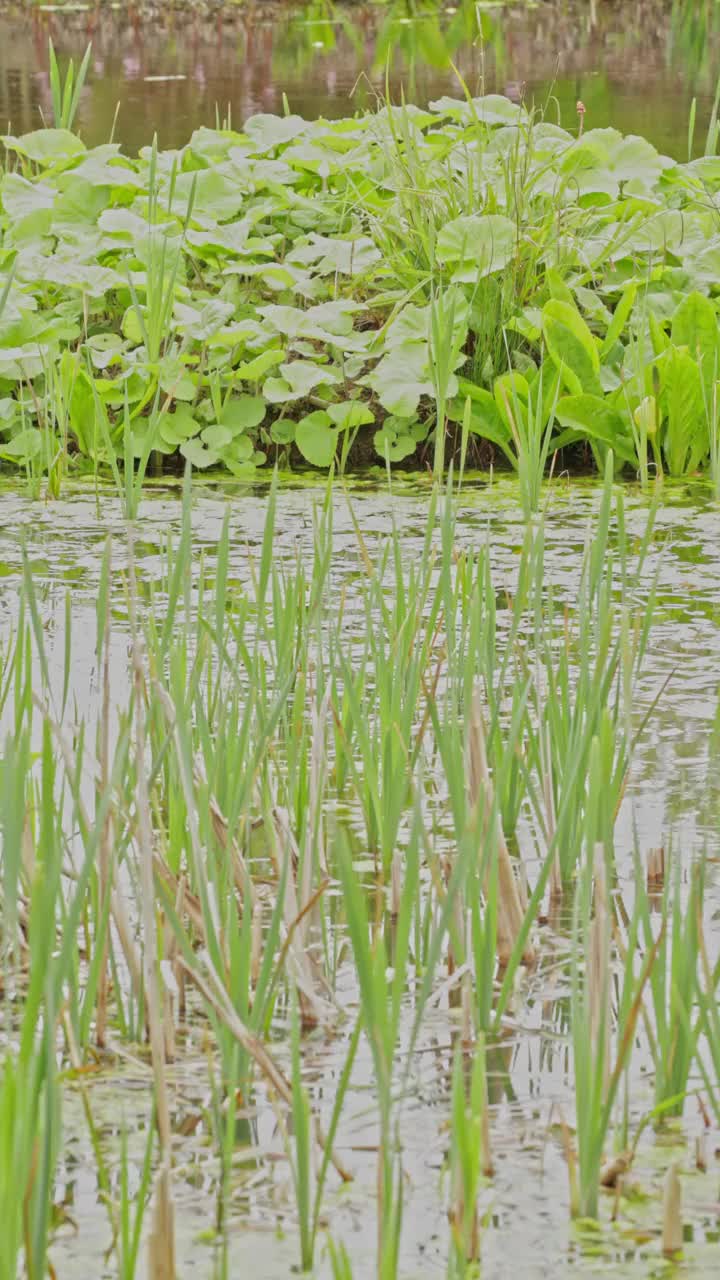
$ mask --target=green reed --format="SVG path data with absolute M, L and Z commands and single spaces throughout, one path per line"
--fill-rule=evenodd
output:
M 77 1073 L 101 1052 L 117 1063 L 151 1045 L 153 1077 L 137 1207 L 132 1209 L 129 1146 L 99 1156 L 103 1189 L 119 1167 L 117 1204 L 110 1198 L 111 1243 L 123 1278 L 163 1264 L 182 1166 L 181 1140 L 169 1124 L 179 1091 L 170 1063 L 183 1064 L 189 1029 L 202 1031 L 209 1085 L 203 1117 L 217 1177 L 214 1203 L 220 1274 L 231 1275 L 237 1147 L 247 1142 L 247 1115 L 272 1107 L 285 1151 L 300 1266 L 311 1272 L 327 1215 L 335 1275 L 350 1273 L 329 1209 L 333 1187 L 353 1177 L 341 1154 L 362 1036 L 370 1049 L 377 1130 L 377 1274 L 386 1280 L 398 1274 L 407 1195 L 402 1123 L 431 1002 L 442 998 L 461 1033 L 450 1098 L 449 1275 L 478 1262 L 480 1166 L 491 1163 L 483 1037 L 502 1030 L 529 990 L 525 974 L 543 957 L 542 907 L 549 890 L 566 891 L 576 876 L 570 1004 L 578 1154 L 569 1145 L 573 1212 L 597 1217 L 602 1164 L 635 1037 L 653 1026 L 658 1103 L 683 1093 L 697 1061 L 717 1099 L 716 976 L 703 958 L 702 893 L 694 887 L 686 910 L 669 895 L 657 930 L 639 880 L 623 946 L 611 906 L 616 816 L 639 731 L 635 697 L 654 614 L 653 511 L 638 538 L 629 537 L 610 464 L 575 587 L 562 600 L 547 588 L 546 516 L 538 515 L 519 543 L 516 570 L 499 594 L 490 537 L 472 541 L 458 521 L 453 477 L 431 495 L 420 555 L 393 523 L 383 537 L 364 534 L 359 507 L 348 493 L 356 539 L 339 565 L 330 487 L 319 494 L 306 549 L 278 558 L 277 479 L 268 492 L 260 546 L 247 548 L 226 516 L 211 554 L 197 555 L 193 488 L 186 476 L 178 531 L 167 537 L 148 577 L 137 554 L 141 507 L 127 503 L 137 520 L 104 552 L 95 605 L 99 709 L 84 719 L 70 700 L 74 631 L 69 600 L 59 672 L 51 662 L 40 594 L 26 555 L 15 636 L 2 648 L 0 707 L 7 733 L 2 753 L 2 933 L 5 1090 L 0 1104 L 0 1203 L 9 1225 L 1 1246 L 7 1272 L 43 1273 L 52 1235 L 53 1182 L 61 1141 L 62 1061 Z M 339 1048 L 332 1102 L 316 1099 L 303 1068 L 310 1033 Z M 129 618 L 133 653 L 111 669 L 113 643 Z
M 89 43 L 77 71 L 72 58 L 68 63 L 64 77 L 60 70 L 53 43 L 51 38 L 49 46 L 50 82 L 54 126 L 59 129 L 72 130 L 77 112 L 90 61 L 92 47 Z
M 613 510 L 612 461 L 609 457 L 600 509 L 586 544 L 575 606 L 558 636 L 557 613 L 541 585 L 535 597 L 536 672 L 530 702 L 537 731 L 529 736 L 541 787 L 531 789 L 534 807 L 547 841 L 555 844 L 559 881 L 567 884 L 575 871 L 581 845 L 581 832 L 588 815 L 589 777 L 592 750 L 599 750 L 604 770 L 605 798 L 597 813 L 600 824 L 596 836 L 609 850 L 637 733 L 632 717 L 634 694 L 647 650 L 655 604 L 656 575 L 646 569 L 656 508 L 651 506 L 643 535 L 635 542 L 627 536 L 622 493 L 616 495 L 614 513 L 616 525 L 611 539 Z
M 573 950 L 571 958 L 571 1033 L 572 1037 L 576 1152 L 568 1151 L 572 1215 L 593 1219 L 598 1219 L 601 1176 L 619 1088 L 631 1056 L 645 989 L 656 962 L 662 934 L 644 952 L 636 973 L 635 958 L 642 927 L 644 886 L 641 879 L 635 883 L 636 898 L 619 964 L 614 963 L 610 904 L 608 894 L 608 861 L 603 844 L 597 844 L 594 849 L 588 846 L 576 890 L 573 914 Z M 602 802 L 603 771 L 596 766 L 591 771 L 590 785 Z M 611 985 L 617 987 L 615 1026 L 612 1019 Z
M 664 888 L 657 948 L 649 982 L 654 1020 L 654 1032 L 649 1039 L 655 1070 L 655 1100 L 661 1116 L 682 1114 L 703 1023 L 698 971 L 700 948 L 698 931 L 702 916 L 704 896 L 704 868 L 701 864 L 693 868 L 689 896 L 683 905 L 680 865 L 674 859 L 674 875 L 668 877 Z M 642 925 L 646 949 L 654 945 L 654 933 L 647 895 L 641 893 Z
M 53 1182 L 61 1141 L 61 1109 L 56 1058 L 56 1039 L 64 1005 L 66 984 L 72 982 L 75 945 L 91 864 L 81 863 L 70 894 L 63 893 L 62 874 L 65 839 L 62 810 L 56 799 L 57 769 L 49 727 L 45 726 L 37 768 L 32 770 L 29 729 L 25 725 L 15 739 L 9 738 L 3 750 L 1 776 L 3 791 L 2 820 L 3 986 L 2 990 L 3 1020 L 15 1046 L 12 1051 L 4 1045 L 0 1099 L 0 1208 L 3 1224 L 0 1254 L 3 1275 L 16 1276 L 22 1259 L 27 1273 L 32 1277 L 46 1274 L 52 1229 Z M 17 1010 L 11 997 L 17 984 L 22 986 L 22 1002 Z
M 477 1201 L 483 1169 L 490 1171 L 487 1129 L 487 1094 L 485 1072 L 485 1045 L 480 1040 L 470 1063 L 460 1048 L 455 1054 L 452 1078 L 450 1150 L 449 1157 L 451 1245 L 447 1271 L 448 1280 L 467 1280 L 474 1275 L 479 1275 L 480 1243 L 480 1225 Z

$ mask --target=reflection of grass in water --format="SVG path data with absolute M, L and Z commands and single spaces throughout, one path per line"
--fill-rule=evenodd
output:
M 720 18 L 717 5 L 710 0 L 695 0 L 689 4 L 684 0 L 673 0 L 671 15 L 669 50 L 672 62 L 680 67 L 690 83 L 694 85 L 704 82 L 704 87 L 712 91 L 718 73 L 717 40 Z
M 310 1266 L 325 1220 L 334 1234 L 335 1187 L 354 1172 L 343 1133 L 358 1072 L 364 1073 L 377 1165 L 378 1275 L 398 1275 L 403 1213 L 408 1204 L 401 1125 L 421 1039 L 431 1036 L 439 1002 L 454 1065 L 451 1094 L 437 1123 L 450 1116 L 447 1255 L 457 1276 L 481 1249 L 478 1164 L 491 1165 L 483 1038 L 488 1033 L 492 1074 L 498 1033 L 517 1025 L 531 1006 L 531 966 L 546 950 L 539 915 L 552 885 L 555 918 L 577 871 L 570 1010 L 577 1098 L 578 1209 L 599 1213 L 599 1176 L 631 1043 L 654 1010 L 656 1050 L 669 1049 L 660 985 L 671 969 L 679 989 L 682 945 L 670 954 L 645 926 L 644 887 L 638 876 L 617 984 L 610 911 L 601 894 L 615 867 L 614 819 L 628 764 L 624 732 L 653 607 L 638 546 L 625 536 L 622 502 L 613 506 L 610 468 L 603 502 L 588 542 L 582 588 L 563 624 L 546 589 L 545 518 L 535 516 L 519 549 L 516 579 L 499 622 L 490 547 L 458 550 L 453 487 L 432 492 L 422 554 L 409 560 L 398 531 L 372 538 L 355 525 L 355 546 L 339 565 L 330 500 L 319 494 L 312 557 L 284 566 L 276 556 L 275 486 L 269 494 L 263 538 L 243 587 L 232 580 L 229 518 L 223 525 L 212 566 L 193 560 L 191 491 L 186 489 L 181 534 L 141 610 L 132 562 L 119 583 L 106 555 L 98 595 L 99 718 L 83 726 L 66 697 L 74 653 L 68 629 L 62 694 L 54 686 L 33 575 L 26 565 L 17 638 L 6 646 L 0 698 L 9 731 L 2 750 L 2 857 L 3 1025 L 19 1027 L 13 1046 L 4 1045 L 6 1088 L 0 1101 L 0 1191 L 5 1272 L 14 1276 L 23 1247 L 41 1267 L 51 1240 L 54 1173 L 62 1143 L 57 1062 L 77 1073 L 94 1127 L 90 1065 L 99 1040 L 118 1066 L 150 1036 L 154 1069 L 151 1105 L 160 1131 L 160 1163 L 140 1167 L 152 1205 L 146 1222 L 153 1274 L 160 1274 L 188 1139 L 177 1129 L 175 1075 L 191 1047 L 208 1062 L 209 1101 L 200 1108 L 217 1166 L 215 1227 L 229 1276 L 238 1135 L 249 1111 L 270 1119 L 290 1160 L 296 1207 L 283 1216 L 299 1229 L 303 1265 Z M 106 1206 L 124 1278 L 133 1275 L 138 1251 L 127 1143 L 122 1139 L 119 1205 Z M 118 589 L 130 602 L 132 652 L 127 693 L 121 699 L 110 664 L 111 603 Z M 342 1068 L 322 1117 L 305 1064 L 321 1036 Z M 709 1084 L 716 1091 L 716 1031 L 709 1003 L 695 1025 Z M 598 681 L 610 717 L 595 715 L 583 672 L 612 652 L 617 635 L 621 650 Z M 682 1067 L 658 1088 L 685 1091 L 695 1043 L 688 1036 Z M 573 682 L 578 680 L 586 712 L 580 739 L 574 731 Z M 360 814 L 364 835 L 348 838 L 334 815 Z M 716 981 L 708 960 L 702 985 L 708 1002 Z M 550 687 L 559 706 L 543 719 Z M 593 881 L 600 845 L 606 874 Z M 337 1244 L 337 1275 L 348 1272 Z

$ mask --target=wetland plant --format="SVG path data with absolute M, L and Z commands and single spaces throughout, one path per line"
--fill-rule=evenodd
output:
M 56 129 L 72 130 L 75 120 L 80 99 L 87 75 L 91 54 L 91 45 L 87 46 L 84 56 L 76 72 L 75 65 L 72 59 L 68 63 L 64 77 L 60 70 L 52 40 L 49 40 L 49 62 L 50 84 L 53 113 L 53 122 Z
M 62 76 L 50 51 L 54 127 L 3 138 L 5 165 L 0 187 L 0 229 L 8 268 L 2 273 L 0 459 L 24 471 L 33 487 L 73 471 L 100 473 L 121 466 L 138 476 L 188 459 L 197 470 L 221 468 L 238 478 L 251 477 L 268 461 L 296 459 L 321 470 L 346 470 L 358 433 L 388 467 L 413 457 L 441 478 L 457 445 L 469 460 L 499 458 L 518 471 L 525 514 L 537 512 L 547 468 L 592 459 L 602 474 L 610 451 L 616 468 L 649 483 L 650 468 L 680 477 L 717 466 L 718 315 L 712 242 L 719 177 L 715 154 L 679 165 L 640 138 L 592 128 L 578 137 L 498 94 L 443 98 L 423 113 L 405 104 L 331 123 L 258 114 L 238 128 L 198 129 L 176 155 L 150 147 L 131 159 L 113 142 L 89 150 L 72 130 L 90 57 Z M 70 370 L 73 393 L 57 399 Z
M 643 955 L 638 974 L 635 970 L 635 957 L 642 920 L 640 901 L 644 887 L 641 880 L 636 885 L 637 898 L 617 976 L 617 1004 L 614 1028 L 612 1024 L 611 989 L 613 978 L 611 914 L 608 898 L 608 875 L 605 847 L 597 844 L 592 855 L 588 852 L 577 886 L 573 916 L 573 950 L 571 958 L 571 1027 L 576 1129 L 576 1153 L 568 1149 L 572 1215 L 597 1220 L 599 1215 L 599 1199 L 607 1142 L 619 1086 L 628 1067 L 645 988 L 654 967 L 663 931 Z M 600 780 L 595 774 L 593 784 Z
M 452 1080 L 449 1169 L 449 1212 L 451 1239 L 447 1273 L 448 1280 L 464 1280 L 473 1273 L 467 1268 L 480 1260 L 480 1220 L 477 1200 L 483 1172 L 491 1170 L 489 1139 L 484 1041 L 480 1038 L 471 1055 L 459 1045 L 454 1058 Z
M 701 926 L 704 897 L 704 868 L 701 864 L 692 868 L 689 895 L 684 903 L 679 862 L 675 862 L 675 874 L 666 880 L 654 963 L 648 980 L 654 1019 L 654 1034 L 648 1033 L 655 1071 L 655 1103 L 659 1115 L 682 1116 L 691 1070 L 696 1058 L 697 1045 L 703 1023 L 702 1003 L 700 999 L 698 970 L 700 954 L 699 930 Z M 639 894 L 642 911 L 642 926 L 646 950 L 654 946 L 655 938 L 647 895 Z
M 543 978 L 548 890 L 574 894 L 569 1001 L 576 1106 L 575 1145 L 567 1141 L 574 1214 L 595 1218 L 619 1089 L 644 1026 L 655 1061 L 658 1109 L 684 1094 L 695 1062 L 718 1108 L 717 964 L 706 952 L 701 884 L 693 882 L 687 905 L 669 891 L 656 927 L 638 871 L 624 936 L 616 904 L 615 820 L 635 739 L 634 694 L 651 627 L 655 587 L 650 562 L 652 523 L 631 542 L 608 458 L 605 487 L 576 579 L 561 602 L 547 587 L 545 517 L 538 515 L 519 540 L 516 571 L 499 593 L 489 542 L 470 546 L 457 525 L 453 479 L 431 497 L 419 555 L 408 555 L 400 530 L 370 537 L 349 500 L 354 542 L 338 563 L 331 486 L 320 495 L 307 543 L 282 561 L 277 553 L 277 480 L 270 488 L 257 548 L 238 547 L 226 516 L 211 554 L 195 555 L 193 496 L 188 471 L 177 536 L 168 536 L 147 575 L 140 556 L 137 519 L 104 552 L 96 599 L 97 714 L 83 721 L 73 703 L 73 601 L 67 605 L 65 643 L 52 657 L 37 579 L 25 555 L 15 636 L 4 644 L 0 678 L 2 823 L 3 1093 L 0 1102 L 0 1202 L 7 1225 L 0 1248 L 7 1275 L 44 1273 L 53 1237 L 53 1209 L 67 1071 L 78 1084 L 118 1267 L 126 1280 L 146 1262 L 154 1275 L 172 1267 L 184 1138 L 199 1130 L 213 1165 L 213 1217 L 220 1274 L 230 1275 L 241 1168 L 269 1165 L 257 1136 L 258 1118 L 279 1138 L 289 1196 L 281 1213 L 298 1236 L 298 1263 L 311 1272 L 327 1216 L 335 1275 L 350 1274 L 332 1215 L 333 1189 L 354 1174 L 344 1152 L 346 1125 L 355 1108 L 360 1045 L 368 1045 L 376 1154 L 377 1275 L 388 1280 L 400 1274 L 407 1189 L 403 1110 L 440 1011 L 453 1030 L 448 1160 L 448 1271 L 455 1277 L 476 1266 L 482 1241 L 477 1195 L 490 1159 L 485 1037 L 509 1030 Z M 128 1130 L 107 1150 L 92 1110 L 93 1075 L 130 1057 L 141 1062 L 149 1085 L 148 1133 L 135 1171 Z M 332 1098 L 310 1087 L 306 1064 L 313 1043 L 334 1054 Z M 130 654 L 112 666 L 118 631 Z M 136 1175 L 141 1193 L 133 1210 L 130 1189 Z

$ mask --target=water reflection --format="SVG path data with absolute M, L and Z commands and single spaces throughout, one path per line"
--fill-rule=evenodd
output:
M 472 0 L 446 6 L 431 0 L 392 0 L 387 4 L 334 5 L 330 0 L 317 0 L 293 10 L 247 5 L 239 11 L 205 12 L 79 6 L 42 6 L 0 16 L 0 118 L 16 132 L 29 131 L 51 112 L 47 49 L 49 35 L 63 55 L 81 56 L 89 39 L 93 45 L 92 72 L 79 110 L 83 136 L 92 144 L 107 140 L 113 131 L 129 150 L 145 144 L 156 129 L 163 147 L 181 146 L 195 126 L 230 117 L 237 125 L 254 111 L 282 111 L 284 93 L 292 109 L 306 116 L 337 117 L 372 103 L 387 85 L 396 101 L 402 93 L 421 104 L 446 92 L 459 92 L 454 65 L 473 92 L 485 88 L 543 103 L 572 128 L 578 98 L 586 104 L 586 127 L 611 123 L 625 131 L 646 133 L 660 148 L 684 158 L 691 100 L 698 97 L 698 140 L 709 118 L 718 64 L 719 8 L 710 0 L 643 0 L 632 7 L 618 3 L 478 5 Z

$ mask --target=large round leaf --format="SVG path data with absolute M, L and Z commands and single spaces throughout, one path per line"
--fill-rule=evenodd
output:
M 473 280 L 504 268 L 513 255 L 516 243 L 516 229 L 514 224 L 502 214 L 475 214 L 462 216 L 447 223 L 439 232 L 436 245 L 436 253 L 439 260 L 450 265 L 458 264 L 452 279 L 460 282 Z
M 298 423 L 295 436 L 295 442 L 303 457 L 314 466 L 328 469 L 334 458 L 337 439 L 337 429 L 333 427 L 330 417 L 324 410 L 318 410 L 306 416 Z

